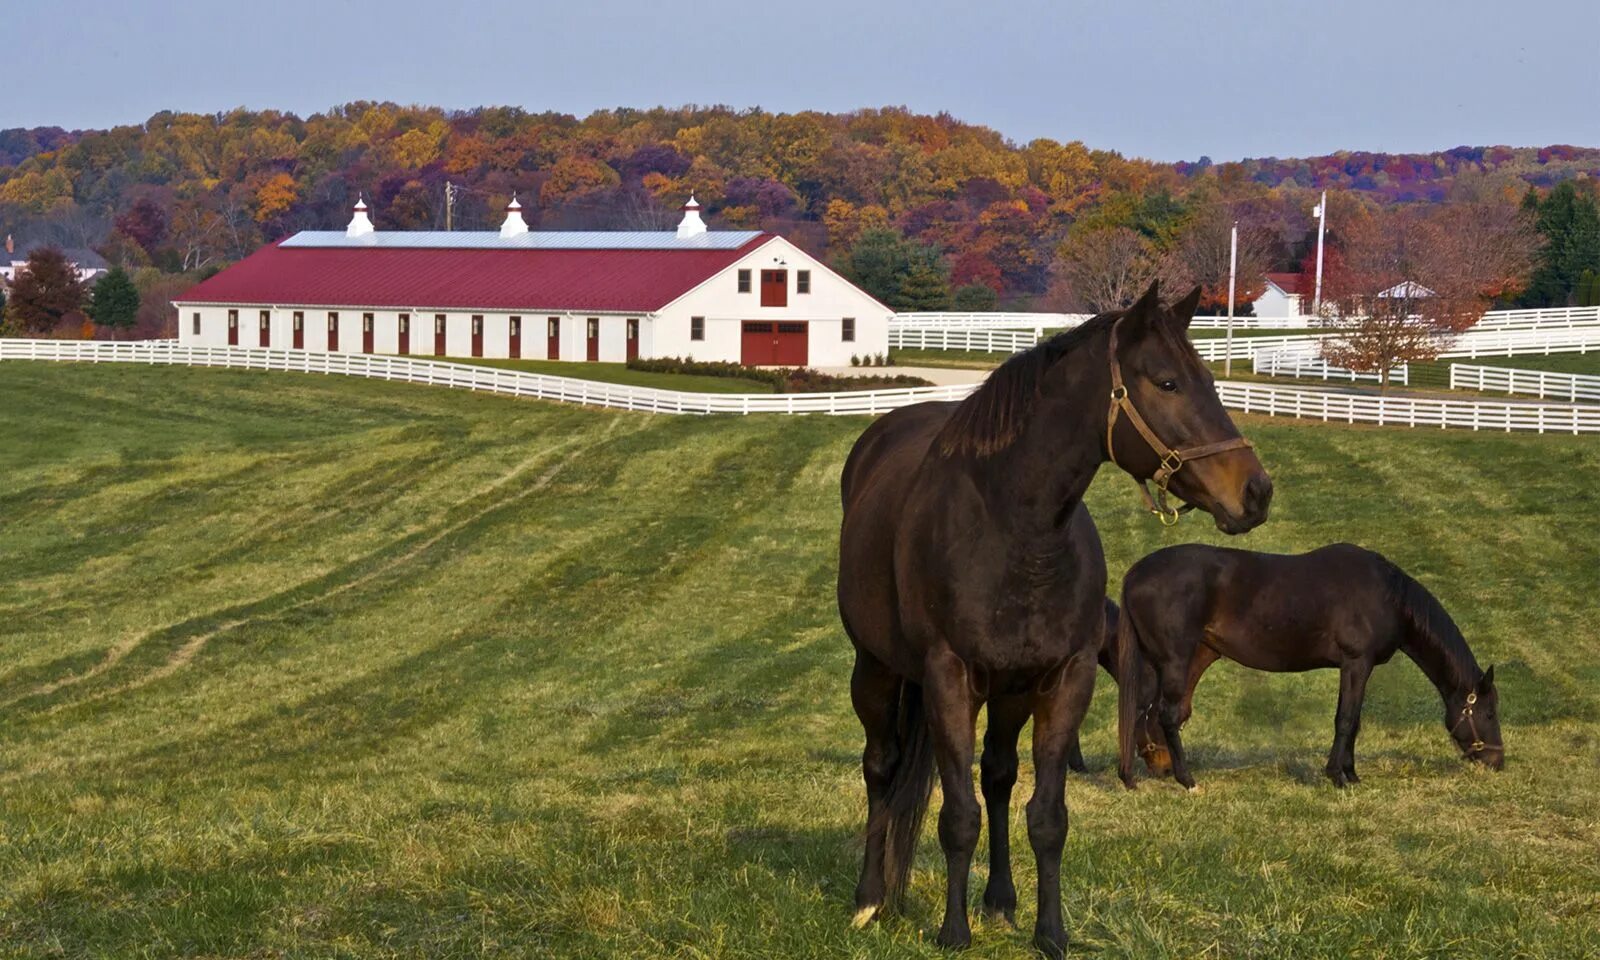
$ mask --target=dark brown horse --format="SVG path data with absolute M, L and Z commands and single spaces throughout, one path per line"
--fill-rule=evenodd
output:
M 1124 578 L 1119 643 L 1119 678 L 1139 675 L 1143 662 L 1155 667 L 1155 689 L 1121 684 L 1119 774 L 1131 789 L 1135 730 L 1153 714 L 1165 736 L 1175 778 L 1188 789 L 1195 785 L 1186 765 L 1179 730 L 1190 714 L 1194 686 L 1209 665 L 1223 657 L 1262 671 L 1297 672 L 1326 667 L 1340 669 L 1340 692 L 1326 774 L 1338 787 L 1357 782 L 1354 753 L 1365 687 L 1373 668 L 1402 651 L 1417 663 L 1442 696 L 1445 725 L 1465 757 L 1499 770 L 1504 763 L 1493 669 L 1481 671 L 1460 630 L 1431 592 L 1380 554 L 1348 544 L 1334 544 L 1301 555 L 1287 556 L 1192 544 L 1161 549 L 1137 562 Z
M 1105 633 L 1096 661 L 1120 688 L 1119 606 L 1108 597 L 1104 602 L 1105 618 Z M 1138 750 L 1151 772 L 1159 776 L 1170 774 L 1170 762 L 1163 734 L 1152 718 L 1138 727 L 1137 744 Z M 1077 732 L 1073 733 L 1067 749 L 1067 766 L 1072 772 L 1085 773 L 1089 770 L 1083 758 Z M 1146 696 L 1153 701 L 1155 688 L 1153 671 L 1146 665 L 1143 671 L 1147 688 Z
M 1066 939 L 1060 907 L 1059 866 L 1067 829 L 1064 785 L 1068 748 L 1090 698 L 1104 620 L 1105 568 L 1098 535 L 1080 499 L 1105 460 L 1210 512 L 1221 530 L 1241 533 L 1265 520 L 1272 488 L 1266 474 L 1218 401 L 1211 376 L 1184 335 L 1200 291 L 1167 311 L 1153 286 L 1131 309 L 1101 316 L 1007 360 L 965 401 L 911 405 L 884 416 L 864 431 L 845 464 L 838 595 L 842 619 L 856 649 L 851 698 L 867 735 L 863 763 L 868 809 L 864 864 L 856 893 L 857 923 L 868 922 L 906 887 L 936 764 L 944 794 L 938 832 L 947 867 L 947 903 L 938 942 L 952 947 L 970 942 L 966 883 L 982 820 L 971 777 L 977 711 L 989 707 L 981 779 L 990 817 L 992 863 L 985 909 L 1013 918 L 1016 898 L 1010 875 L 1007 810 L 1016 775 L 1018 733 L 1031 714 L 1037 784 L 1026 814 L 1040 881 L 1035 941 L 1047 954 L 1062 956 Z

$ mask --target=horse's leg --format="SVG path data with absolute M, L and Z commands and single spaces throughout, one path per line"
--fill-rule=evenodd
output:
M 1181 741 L 1179 716 L 1187 678 L 1187 672 L 1181 663 L 1171 661 L 1157 665 L 1158 685 L 1157 716 L 1169 750 L 1174 778 L 1187 789 L 1196 790 L 1196 784 L 1188 769 Z
M 990 842 L 990 873 L 983 897 L 983 908 L 986 915 L 1002 916 L 1009 922 L 1015 923 L 1016 893 L 1012 879 L 1009 843 L 1009 804 L 1018 771 L 1017 739 L 1033 707 L 1026 696 L 1009 696 L 990 700 L 987 708 L 988 714 L 983 753 L 980 763 L 980 778 L 988 822 Z
M 1191 658 L 1187 673 L 1186 687 L 1179 713 L 1179 724 L 1185 724 L 1192 715 L 1194 693 L 1201 678 L 1206 670 L 1220 658 L 1220 654 L 1207 644 L 1202 643 L 1197 646 Z
M 1096 663 L 1082 653 L 1069 661 L 1058 684 L 1038 696 L 1034 712 L 1033 746 L 1036 784 L 1026 808 L 1030 843 L 1037 859 L 1038 903 L 1034 945 L 1048 957 L 1063 958 L 1067 941 L 1061 906 L 1060 877 L 1061 858 L 1068 830 L 1068 813 L 1065 801 L 1066 757 L 1092 697 Z
M 851 683 L 852 702 L 866 736 L 862 765 L 868 804 L 868 825 L 863 866 L 855 895 L 855 926 L 863 926 L 874 918 L 884 905 L 885 891 L 886 818 L 880 814 L 900 755 L 896 729 L 901 680 L 871 655 L 858 650 Z
M 1365 686 L 1372 668 L 1370 663 L 1359 661 L 1345 661 L 1340 670 L 1340 692 L 1335 721 L 1335 735 L 1326 770 L 1328 776 L 1336 786 L 1343 787 L 1358 780 L 1354 775 L 1354 740 L 1364 697 Z
M 1081 746 L 1078 735 L 1074 732 L 1068 743 L 1065 762 L 1068 769 L 1075 773 L 1084 774 L 1089 772 L 1082 753 Z
M 936 942 L 945 947 L 961 947 L 970 944 L 971 935 L 966 906 L 970 866 L 981 826 L 981 814 L 972 779 L 976 712 L 980 704 L 974 692 L 969 668 L 947 646 L 930 651 L 924 673 L 924 687 L 928 710 L 927 717 L 943 793 L 937 830 L 947 865 L 947 910 Z

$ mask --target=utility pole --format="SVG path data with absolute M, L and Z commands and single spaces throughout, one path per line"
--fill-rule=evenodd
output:
M 457 191 L 456 186 L 451 182 L 447 181 L 445 189 L 446 213 L 446 230 L 449 231 L 453 230 L 453 208 Z
M 1320 317 L 1320 306 L 1322 285 L 1324 240 L 1326 221 L 1326 191 L 1323 191 L 1319 203 L 1313 211 L 1319 223 L 1318 232 L 1313 309 L 1312 314 Z
M 1225 377 L 1231 376 L 1231 346 L 1234 322 L 1237 255 L 1237 221 L 1233 222 L 1231 233 L 1230 250 L 1230 269 L 1228 295 L 1228 306 L 1225 342 L 1225 350 L 1224 371 Z

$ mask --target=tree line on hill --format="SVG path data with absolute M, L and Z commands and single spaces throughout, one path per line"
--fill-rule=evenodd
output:
M 168 300 L 193 280 L 299 229 L 336 229 L 363 193 L 380 229 L 491 229 L 514 193 L 534 226 L 549 229 L 665 229 L 675 224 L 682 200 L 696 194 L 714 227 L 776 230 L 837 266 L 895 309 L 1105 309 L 1123 304 L 1151 275 L 1200 282 L 1210 311 L 1225 307 L 1228 226 L 1241 228 L 1240 302 L 1256 297 L 1265 270 L 1299 270 L 1314 243 L 1316 190 L 1330 188 L 1329 254 L 1334 260 L 1373 223 L 1461 205 L 1480 212 L 1453 215 L 1472 225 L 1506 225 L 1505 210 L 1522 215 L 1535 247 L 1525 275 L 1477 291 L 1485 302 L 1537 306 L 1600 298 L 1593 276 L 1600 271 L 1599 148 L 1462 148 L 1417 156 L 1349 152 L 1308 159 L 1160 164 L 1044 138 L 1018 145 L 985 127 L 898 108 L 783 114 L 715 107 L 602 110 L 583 118 L 503 107 L 456 111 L 360 101 L 304 118 L 285 112 L 237 110 L 219 114 L 160 113 L 142 123 L 103 130 L 17 129 L 0 131 L 0 226 L 24 238 L 95 250 L 128 273 L 141 295 L 140 332 L 165 321 Z M 457 197 L 447 212 L 446 183 Z

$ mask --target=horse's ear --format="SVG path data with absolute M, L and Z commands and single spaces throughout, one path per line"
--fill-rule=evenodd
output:
M 1153 280 L 1145 292 L 1124 312 L 1122 324 L 1125 339 L 1130 342 L 1143 336 L 1160 312 L 1159 279 Z
M 1171 315 L 1180 331 L 1186 331 L 1198 307 L 1202 293 L 1201 285 L 1196 285 L 1192 291 L 1171 307 Z
M 1494 680 L 1494 665 L 1491 665 L 1484 673 L 1477 686 L 1478 693 L 1487 693 L 1493 688 Z

